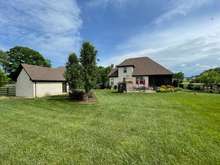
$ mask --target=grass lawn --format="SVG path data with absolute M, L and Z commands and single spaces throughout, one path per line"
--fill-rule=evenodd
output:
M 220 164 L 220 95 L 211 94 L 175 93 L 166 93 L 146 94 L 142 93 L 124 94 L 119 94 L 101 90 L 96 92 L 98 102 L 96 104 L 84 105 L 61 98 L 54 97 L 41 99 L 0 99 L 0 164 L 96 164 L 159 164 Z

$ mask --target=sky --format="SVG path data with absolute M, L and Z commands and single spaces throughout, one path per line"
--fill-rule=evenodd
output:
M 0 49 L 5 51 L 15 46 L 26 46 L 38 51 L 51 61 L 54 68 L 65 65 L 68 55 L 72 52 L 79 54 L 80 48 L 83 41 L 89 41 L 94 44 L 98 52 L 99 65 L 107 66 L 111 64 L 117 65 L 125 59 L 134 57 L 147 56 L 158 62 L 174 72 L 182 71 L 187 76 L 196 75 L 207 69 L 220 66 L 220 0 L 64 0 L 60 1 L 54 0 L 33 0 L 29 1 L 25 0 L 0 0 Z

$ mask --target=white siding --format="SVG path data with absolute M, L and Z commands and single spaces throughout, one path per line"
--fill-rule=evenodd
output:
M 53 95 L 59 95 L 63 94 L 62 89 L 62 82 L 36 82 L 36 95 L 37 97 L 41 97 Z
M 118 70 L 118 80 L 119 82 L 123 82 L 123 79 L 126 78 L 132 78 L 133 70 L 134 70 L 133 67 L 119 67 Z M 127 70 L 126 74 L 125 72 L 124 74 L 124 68 L 128 69 Z
M 110 79 L 110 83 L 111 87 L 117 86 L 119 82 L 118 79 L 118 77 L 111 77 Z
M 112 87 L 117 86 L 118 86 L 119 81 L 120 82 L 123 82 L 124 78 L 126 80 L 133 81 L 133 84 L 135 84 L 135 79 L 136 81 L 135 77 L 132 77 L 133 71 L 133 67 L 119 67 L 118 70 L 118 77 L 111 77 L 110 79 L 110 83 Z M 124 68 L 126 68 L 127 72 L 125 74 L 124 72 Z
M 26 73 L 24 69 L 23 68 L 19 75 L 17 79 L 16 86 L 16 96 L 23 97 L 34 97 L 34 84 L 30 79 L 30 78 L 27 73 Z

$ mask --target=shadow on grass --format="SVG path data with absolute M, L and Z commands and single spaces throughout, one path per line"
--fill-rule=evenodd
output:
M 71 103 L 86 104 L 96 104 L 97 102 L 96 96 L 95 98 L 89 98 L 89 100 L 87 101 L 80 100 L 74 99 L 70 97 L 67 95 L 59 95 L 57 96 L 49 96 L 44 98 L 44 100 L 51 101 L 61 102 L 64 103 L 62 102 Z

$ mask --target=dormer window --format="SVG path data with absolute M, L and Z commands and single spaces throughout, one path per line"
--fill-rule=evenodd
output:
M 126 73 L 127 73 L 127 69 L 128 68 L 124 67 L 123 72 Z

